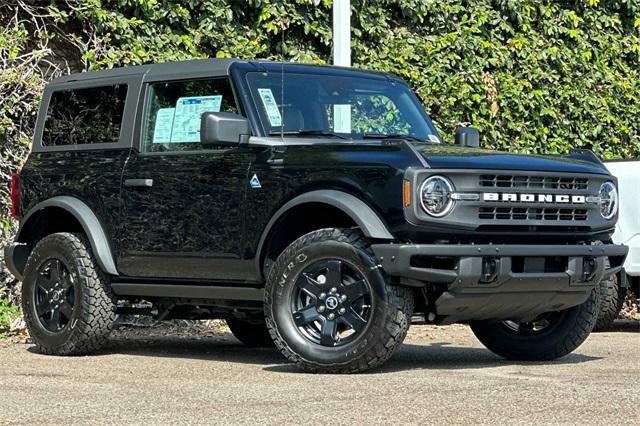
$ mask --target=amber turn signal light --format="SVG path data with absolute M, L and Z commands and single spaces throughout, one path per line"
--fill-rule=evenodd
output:
M 404 206 L 408 208 L 411 204 L 411 182 L 408 180 L 404 180 L 403 185 L 403 194 Z

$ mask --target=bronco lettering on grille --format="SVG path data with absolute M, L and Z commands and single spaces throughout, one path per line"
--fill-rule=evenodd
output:
M 483 193 L 483 200 L 486 201 L 519 202 L 532 203 L 539 203 L 578 204 L 585 204 L 588 198 L 584 195 L 549 194 L 509 193 Z

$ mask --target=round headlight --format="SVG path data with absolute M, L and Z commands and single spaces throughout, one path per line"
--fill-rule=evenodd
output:
M 617 190 L 615 186 L 612 182 L 608 181 L 602 184 L 600 188 L 599 194 L 600 200 L 600 211 L 602 216 L 606 219 L 610 219 L 614 217 L 617 212 L 618 208 L 618 195 Z
M 454 201 L 451 197 L 451 195 L 454 191 L 453 186 L 449 180 L 441 176 L 431 176 L 424 181 L 420 189 L 420 199 L 422 207 L 429 215 L 436 217 L 441 217 L 449 213 L 453 207 Z

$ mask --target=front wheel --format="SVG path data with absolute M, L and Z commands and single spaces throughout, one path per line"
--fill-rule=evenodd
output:
M 553 360 L 564 356 L 572 352 L 584 342 L 594 327 L 598 315 L 599 301 L 599 293 L 596 287 L 585 303 L 565 310 L 543 314 L 531 322 L 523 323 L 512 321 L 479 321 L 471 322 L 471 328 L 476 337 L 490 350 L 498 355 L 507 359 L 537 361 Z
M 331 373 L 351 373 L 360 372 L 379 365 L 386 361 L 401 344 L 407 333 L 413 308 L 413 294 L 411 290 L 390 285 L 369 247 L 368 243 L 359 231 L 338 229 L 323 229 L 304 235 L 292 243 L 278 258 L 270 272 L 265 289 L 265 313 L 267 325 L 276 345 L 284 356 L 308 372 Z

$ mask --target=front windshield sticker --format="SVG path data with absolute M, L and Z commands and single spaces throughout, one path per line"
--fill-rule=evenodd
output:
M 351 116 L 351 104 L 335 104 L 334 107 L 334 127 L 333 131 L 337 133 L 352 133 Z
M 200 125 L 201 117 L 204 112 L 219 112 L 221 107 L 222 95 L 216 95 L 214 96 L 206 96 L 184 97 L 179 98 L 176 104 L 174 115 L 171 137 L 171 143 L 200 142 Z
M 267 116 L 271 126 L 282 126 L 282 120 L 281 115 L 271 89 L 267 88 L 258 88 L 258 91 L 267 114 Z
M 440 143 L 440 140 L 437 135 L 431 134 L 428 135 L 428 140 L 431 142 L 436 143 Z
M 166 143 L 170 143 L 174 117 L 174 112 L 175 108 L 162 108 L 157 111 L 154 129 L 153 138 L 153 143 L 163 144 Z

